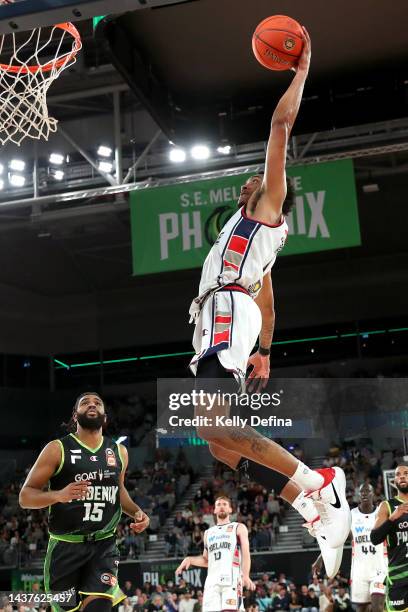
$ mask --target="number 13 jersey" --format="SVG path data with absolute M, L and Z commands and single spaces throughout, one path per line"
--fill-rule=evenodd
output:
M 59 490 L 74 482 L 90 481 L 89 490 L 84 500 L 76 500 L 66 503 L 57 503 L 50 506 L 49 523 L 49 529 L 50 535 L 60 536 L 79 535 L 96 534 L 103 537 L 105 533 L 107 537 L 115 532 L 122 513 L 120 502 L 120 475 L 123 467 L 118 444 L 110 438 L 103 437 L 101 443 L 97 448 L 93 449 L 84 444 L 72 433 L 58 440 L 61 447 L 61 462 L 57 470 L 50 480 L 50 490 Z

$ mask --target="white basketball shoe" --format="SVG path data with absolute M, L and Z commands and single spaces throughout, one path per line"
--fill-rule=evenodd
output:
M 329 579 L 334 578 L 339 571 L 342 560 L 343 552 L 343 545 L 337 548 L 333 548 L 328 545 L 327 539 L 325 534 L 325 530 L 320 519 L 320 518 L 311 523 L 305 523 L 303 526 L 307 528 L 310 534 L 317 540 L 321 553 L 326 573 Z
M 317 512 L 320 517 L 321 526 L 320 535 L 324 537 L 328 547 L 335 549 L 343 546 L 350 532 L 351 524 L 351 512 L 346 497 L 346 480 L 345 475 L 342 469 L 338 467 L 315 470 L 322 475 L 325 480 L 323 487 L 316 491 L 307 494 L 313 501 Z

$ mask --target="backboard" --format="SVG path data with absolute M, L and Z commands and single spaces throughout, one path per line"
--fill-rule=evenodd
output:
M 113 13 L 117 14 L 140 9 L 152 8 L 180 3 L 180 0 L 17 0 L 13 2 L 8 2 L 0 5 L 0 34 L 30 30 L 39 26 L 47 26 L 65 22 L 73 22 L 98 16 Z

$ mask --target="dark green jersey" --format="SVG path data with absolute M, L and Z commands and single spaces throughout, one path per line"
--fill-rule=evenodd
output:
M 84 444 L 72 433 L 57 441 L 61 444 L 62 457 L 61 463 L 57 471 L 50 480 L 50 489 L 59 490 L 76 481 L 90 481 L 90 487 L 85 500 L 77 500 L 67 503 L 56 503 L 50 507 L 49 524 L 50 535 L 79 535 L 96 534 L 100 536 L 114 532 L 121 516 L 122 511 L 120 503 L 119 480 L 122 469 L 122 463 L 118 444 L 111 439 L 104 437 L 99 447 L 92 449 Z
M 389 559 L 388 572 L 388 584 L 397 586 L 406 584 L 408 586 L 408 513 L 404 513 L 400 518 L 395 521 L 391 532 L 387 537 L 388 561 Z M 397 497 L 386 501 L 389 507 L 390 516 L 394 511 L 403 501 Z

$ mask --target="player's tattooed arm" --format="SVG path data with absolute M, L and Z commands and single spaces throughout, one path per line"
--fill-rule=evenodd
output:
M 204 547 L 203 554 L 198 556 L 190 556 L 185 558 L 182 562 L 177 568 L 175 572 L 176 575 L 180 575 L 183 571 L 188 570 L 191 566 L 204 567 L 204 568 L 208 567 L 208 560 L 207 537 L 207 531 L 204 534 Z
M 19 495 L 19 503 L 22 508 L 39 509 L 58 503 L 65 503 L 74 500 L 82 499 L 86 494 L 89 485 L 88 481 L 75 482 L 71 483 L 61 490 L 43 490 L 48 484 L 50 479 L 57 471 L 61 465 L 62 457 L 61 444 L 55 440 L 47 444 L 40 454 L 30 471 L 24 483 Z
M 250 548 L 247 527 L 242 523 L 237 526 L 237 535 L 239 539 L 241 549 L 242 565 L 241 567 L 242 571 L 242 581 L 244 587 L 250 590 L 254 590 L 255 586 L 250 577 L 251 560 L 250 553 Z
M 128 453 L 126 447 L 120 444 L 119 446 L 119 450 L 122 461 L 123 468 L 120 477 L 119 485 L 120 487 L 120 501 L 123 512 L 135 520 L 130 524 L 130 528 L 136 533 L 140 533 L 148 527 L 150 523 L 150 519 L 146 514 L 131 498 L 125 486 L 124 481 L 125 475 L 128 465 Z

